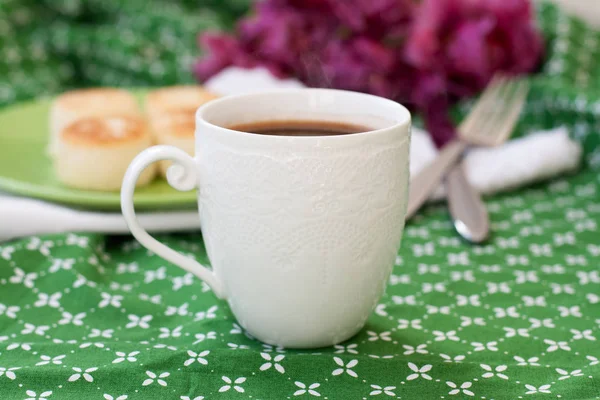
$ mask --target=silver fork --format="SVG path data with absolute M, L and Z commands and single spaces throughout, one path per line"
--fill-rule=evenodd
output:
M 436 159 L 415 176 L 411 180 L 407 216 L 407 220 L 414 215 L 461 156 L 467 147 L 471 145 L 480 146 L 496 146 L 506 141 L 513 130 L 526 99 L 529 88 L 527 81 L 508 77 L 503 75 L 496 75 L 488 86 L 467 117 L 458 128 L 458 138 L 450 142 L 441 150 Z

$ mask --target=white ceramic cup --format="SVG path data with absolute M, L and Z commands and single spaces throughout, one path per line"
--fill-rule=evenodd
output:
M 158 255 L 204 280 L 217 296 L 227 300 L 240 325 L 256 338 L 270 344 L 293 348 L 306 348 L 332 345 L 348 339 L 361 329 L 384 291 L 400 245 L 407 203 L 411 114 L 402 106 L 389 100 L 361 93 L 324 89 L 292 89 L 225 97 L 202 106 L 196 113 L 196 154 L 193 158 L 181 150 L 168 146 L 153 146 L 136 157 L 125 175 L 121 195 L 122 211 L 132 233 L 140 243 Z M 200 224 L 212 271 L 152 238 L 137 222 L 132 201 L 136 180 L 145 167 L 164 158 L 175 162 L 167 172 L 168 183 L 180 190 L 198 189 Z M 332 136 L 279 136 L 255 134 L 230 130 L 227 126 L 250 122 L 301 119 L 353 123 L 373 127 L 369 132 Z

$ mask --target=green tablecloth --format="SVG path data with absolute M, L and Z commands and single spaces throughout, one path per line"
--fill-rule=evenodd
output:
M 506 399 L 532 398 L 600 399 L 600 180 L 596 169 L 600 166 L 600 68 L 600 35 L 561 15 L 551 6 L 540 7 L 542 25 L 549 38 L 549 60 L 534 87 L 518 133 L 565 124 L 585 146 L 585 166 L 582 173 L 486 200 L 495 235 L 487 246 L 469 246 L 454 235 L 444 206 L 430 206 L 406 227 L 403 243 L 387 291 L 362 332 L 347 342 L 331 348 L 301 351 L 272 348 L 253 340 L 237 325 L 225 303 L 217 301 L 203 283 L 141 248 L 132 238 L 69 234 L 27 238 L 0 245 L 0 399 L 280 399 L 297 398 L 351 399 L 386 398 L 423 399 L 451 398 Z M 85 6 L 99 2 L 65 1 L 43 3 L 59 5 L 56 24 L 44 28 L 12 24 L 7 35 L 0 22 L 0 41 L 15 43 L 38 43 L 49 62 L 24 62 L 32 54 L 22 46 L 2 47 L 4 67 L 16 75 L 15 60 L 25 63 L 19 79 L 1 77 L 0 98 L 7 103 L 40 93 L 83 84 L 171 83 L 183 73 L 174 61 L 164 61 L 164 76 L 126 70 L 126 62 L 134 56 L 106 25 L 91 25 Z M 199 234 L 164 235 L 158 239 L 202 262 L 208 262 Z M 135 15 L 139 28 L 135 40 L 149 47 L 155 26 L 174 32 L 181 27 L 164 23 L 156 13 L 151 19 Z M 81 54 L 82 42 L 98 44 L 97 54 Z M 35 12 L 42 2 L 4 2 L 31 5 L 20 12 Z M 7 47 L 23 55 L 7 63 Z M 10 8 L 11 21 L 24 21 Z M 173 20 L 174 14 L 165 13 L 165 21 Z M 584 50 L 580 43 L 596 46 Z

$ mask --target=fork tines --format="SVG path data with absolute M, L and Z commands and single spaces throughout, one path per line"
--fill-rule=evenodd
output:
M 459 126 L 458 130 L 462 139 L 474 145 L 495 146 L 504 142 L 512 132 L 526 100 L 529 89 L 528 80 L 496 74 L 481 96 L 464 122 Z

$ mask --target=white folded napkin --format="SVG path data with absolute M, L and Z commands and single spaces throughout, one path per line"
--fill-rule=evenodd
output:
M 220 95 L 230 95 L 252 93 L 276 89 L 289 89 L 306 87 L 302 83 L 294 79 L 276 79 L 270 72 L 264 68 L 257 68 L 249 70 L 238 67 L 230 67 L 225 69 L 206 82 L 204 86 L 209 90 Z
M 568 130 L 563 126 L 552 130 L 535 132 L 524 137 L 512 140 L 501 146 L 493 148 L 475 148 L 469 151 L 465 157 L 465 171 L 470 184 L 480 193 L 488 195 L 521 187 L 559 175 L 577 170 L 580 164 L 582 149 L 580 144 L 570 139 Z M 429 163 L 434 160 L 438 152 L 428 134 L 421 130 L 413 128 L 410 156 L 410 172 L 413 176 Z M 431 200 L 438 200 L 444 197 L 443 185 L 433 193 Z
M 466 157 L 466 167 L 468 178 L 475 188 L 486 195 L 523 186 L 576 169 L 580 162 L 582 150 L 580 145 L 570 139 L 566 128 L 558 128 L 551 131 L 534 133 L 523 138 L 514 140 L 500 147 L 472 149 Z M 104 212 L 84 211 L 33 199 L 16 197 L 0 193 L 0 241 L 30 235 L 65 232 L 97 232 L 115 234 L 129 232 L 120 212 Z M 228 68 L 205 84 L 209 89 L 222 95 L 247 93 L 271 89 L 304 87 L 300 82 L 293 80 L 279 81 L 264 69 L 245 70 L 237 68 Z M 198 214 L 193 211 L 172 211 L 168 212 L 147 212 L 139 214 L 140 224 L 150 232 L 189 231 L 199 229 Z M 426 132 L 413 128 L 410 156 L 410 170 L 413 175 L 435 158 L 437 151 Z M 433 198 L 443 198 L 443 192 L 440 188 Z

